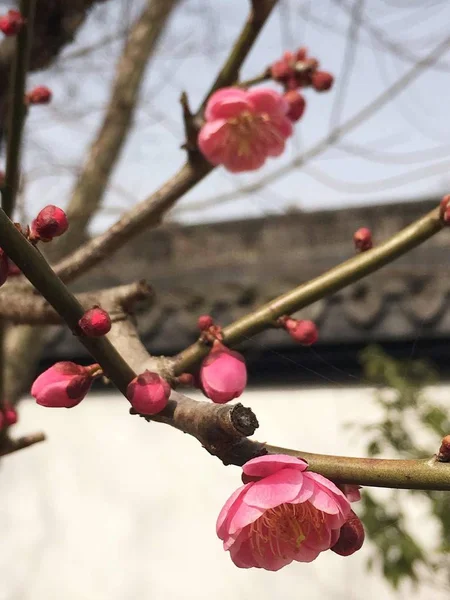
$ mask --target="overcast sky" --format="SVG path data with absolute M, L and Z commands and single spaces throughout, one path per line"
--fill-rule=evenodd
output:
M 279 214 L 292 207 L 307 211 L 412 199 L 441 194 L 450 190 L 450 124 L 448 102 L 450 87 L 450 39 L 448 29 L 450 5 L 446 0 L 423 2 L 343 0 L 283 0 L 276 9 L 244 66 L 243 78 L 258 74 L 285 51 L 305 44 L 325 69 L 335 74 L 337 83 L 331 92 L 321 95 L 307 89 L 307 109 L 283 157 L 271 160 L 264 169 L 250 175 L 232 175 L 219 168 L 181 201 L 170 217 L 185 222 L 209 221 Z M 209 86 L 246 17 L 248 3 L 244 0 L 184 0 L 174 17 L 153 61 L 149 66 L 134 127 L 108 191 L 103 210 L 94 221 L 92 230 L 99 231 L 113 222 L 132 203 L 146 197 L 175 172 L 185 157 L 179 146 L 183 140 L 178 98 L 182 90 L 187 90 L 194 108 Z M 72 57 L 78 50 L 122 31 L 137 15 L 143 0 L 116 0 L 97 6 L 75 41 L 64 52 L 60 61 L 49 71 L 32 75 L 30 84 L 51 84 L 56 98 L 51 107 L 35 107 L 28 122 L 25 161 L 27 177 L 26 203 L 30 213 L 50 202 L 65 206 L 85 151 L 101 121 L 122 40 L 108 44 L 84 58 Z M 335 137 L 334 143 L 301 165 L 297 159 L 337 128 L 345 128 L 348 121 L 414 67 L 416 61 L 430 54 L 439 44 L 442 48 L 437 68 L 425 69 L 390 102 L 381 103 L 366 121 Z M 246 194 L 245 187 L 270 177 L 270 183 Z

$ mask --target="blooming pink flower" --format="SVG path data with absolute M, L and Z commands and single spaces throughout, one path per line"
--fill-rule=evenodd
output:
M 88 337 L 100 337 L 107 334 L 111 328 L 111 319 L 108 313 L 98 306 L 94 306 L 93 308 L 88 310 L 79 321 L 80 330 Z
M 64 211 L 58 207 L 53 205 L 48 205 L 41 210 L 32 222 L 30 229 L 30 240 L 35 241 L 50 242 L 55 237 L 61 236 L 67 230 L 69 225 L 67 217 Z
M 205 113 L 206 123 L 201 129 L 198 140 L 199 148 L 209 162 L 215 165 L 223 164 L 226 169 L 232 172 L 241 172 L 255 170 L 261 167 L 269 156 L 279 156 L 285 149 L 285 140 L 293 133 L 292 124 L 286 115 L 290 106 L 279 93 L 270 89 L 256 89 L 250 91 L 234 87 L 221 89 L 213 94 L 208 102 Z
M 244 357 L 239 353 L 226 348 L 221 342 L 216 342 L 209 354 L 204 360 L 201 366 L 199 375 L 201 388 L 206 396 L 216 403 L 222 404 L 240 396 L 246 387 L 247 381 L 247 372 Z
M 89 390 L 95 377 L 102 373 L 101 372 L 98 365 L 93 365 L 89 367 L 85 367 L 68 361 L 64 361 L 55 364 L 43 373 L 35 380 L 31 389 L 31 394 L 41 406 L 50 407 L 61 407 L 70 408 L 75 406 L 81 402 Z
M 321 552 L 329 549 L 338 541 L 340 531 L 350 514 L 350 504 L 346 497 L 333 483 L 317 473 L 306 471 L 307 463 L 300 459 L 286 455 L 267 455 L 250 460 L 243 467 L 244 475 L 253 480 L 239 488 L 228 500 L 219 515 L 216 528 L 218 537 L 224 542 L 224 549 L 230 551 L 231 558 L 238 567 L 245 568 L 255 567 L 275 571 L 294 561 L 309 562 L 315 559 Z
M 127 398 L 135 410 L 139 413 L 145 415 L 153 415 L 159 413 L 166 407 L 171 393 L 171 389 L 167 381 L 155 373 L 146 370 L 131 381 L 127 388 Z

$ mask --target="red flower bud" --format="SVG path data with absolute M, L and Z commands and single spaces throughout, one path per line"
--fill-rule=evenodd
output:
M 362 252 L 369 250 L 373 247 L 372 233 L 371 233 L 370 229 L 364 227 L 359 229 L 355 232 L 353 237 L 355 249 Z
M 16 424 L 18 420 L 18 415 L 16 409 L 8 403 L 5 403 L 3 411 L 4 421 L 5 426 L 10 426 Z
M 361 548 L 364 542 L 365 534 L 362 522 L 352 510 L 350 516 L 341 528 L 339 538 L 335 545 L 331 547 L 332 551 L 342 556 L 349 556 Z
M 104 310 L 98 306 L 94 306 L 93 308 L 88 310 L 78 322 L 81 330 L 84 335 L 88 337 L 100 337 L 108 333 L 111 328 L 111 320 L 109 314 Z
M 288 102 L 289 106 L 289 111 L 287 112 L 287 116 L 291 121 L 295 122 L 299 120 L 302 116 L 304 112 L 306 106 L 306 102 L 304 96 L 295 90 L 291 90 L 284 94 L 284 99 Z
M 305 346 L 309 346 L 318 341 L 318 329 L 314 322 L 309 320 L 298 320 L 289 318 L 284 321 L 283 325 L 293 339 Z
M 50 407 L 61 407 L 70 408 L 75 406 L 81 402 L 89 390 L 95 377 L 102 373 L 98 365 L 93 365 L 90 367 L 86 367 L 70 362 L 66 361 L 57 363 L 40 375 L 34 382 L 31 389 L 31 394 L 41 406 Z
M 296 60 L 299 61 L 304 61 L 307 57 L 307 48 L 305 47 L 301 47 L 296 51 L 295 56 Z
M 440 218 L 443 222 L 444 224 L 449 225 L 450 223 L 450 194 L 448 194 L 443 197 L 440 204 Z
M 197 324 L 198 328 L 202 331 L 204 331 L 208 329 L 212 326 L 214 325 L 214 321 L 212 317 L 209 315 L 201 315 L 198 319 Z
M 162 411 L 167 405 L 171 393 L 171 389 L 167 381 L 155 373 L 146 370 L 131 381 L 127 388 L 127 397 L 132 406 L 139 414 L 148 415 L 153 415 Z
M 9 10 L 7 14 L 0 17 L 0 31 L 6 36 L 13 36 L 18 34 L 22 28 L 25 23 L 25 21 L 20 12 L 16 10 Z
M 204 394 L 214 402 L 221 404 L 229 401 L 240 396 L 246 387 L 247 381 L 247 373 L 245 361 L 242 355 L 237 352 L 230 350 L 220 343 L 216 341 L 208 356 L 203 361 L 199 372 L 201 388 Z
M 65 233 L 69 226 L 66 214 L 62 209 L 53 205 L 48 205 L 38 213 L 37 217 L 33 221 L 30 228 L 30 241 L 35 241 L 50 242 L 54 237 L 58 237 Z
M 0 248 L 0 288 L 6 281 L 9 273 L 9 269 L 8 258 L 3 250 L 3 249 Z
M 52 92 L 48 87 L 44 86 L 38 86 L 26 94 L 26 102 L 33 105 L 42 104 L 47 104 L 51 101 L 52 97 Z
M 273 80 L 283 82 L 287 80 L 293 72 L 293 68 L 291 67 L 287 61 L 282 59 L 282 60 L 277 61 L 271 65 L 270 70 L 271 76 Z
M 446 435 L 442 440 L 438 455 L 437 454 L 437 459 L 441 462 L 450 462 L 450 435 Z
M 316 91 L 321 92 L 329 90 L 333 86 L 334 79 L 333 75 L 327 72 L 321 71 L 317 71 L 312 74 L 311 79 L 311 83 L 313 87 Z
M 195 387 L 195 378 L 193 374 L 189 373 L 183 373 L 176 378 L 178 384 L 185 386 Z

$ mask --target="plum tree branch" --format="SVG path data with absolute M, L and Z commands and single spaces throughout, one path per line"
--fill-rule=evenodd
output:
M 81 248 L 55 266 L 55 271 L 64 282 L 72 281 L 105 258 L 110 256 L 133 236 L 144 230 L 159 224 L 163 216 L 182 196 L 210 173 L 215 168 L 198 153 L 195 159 L 185 163 L 176 174 L 157 191 L 131 209 L 106 232 L 84 244 Z M 219 87 L 230 85 L 236 81 L 241 66 L 278 0 L 260 0 L 253 3 L 253 8 L 230 54 L 212 86 L 206 95 L 197 114 L 200 114 L 210 95 Z
M 9 287 L 0 290 L 0 317 L 11 323 L 23 324 L 56 325 L 63 323 L 63 319 L 43 297 L 32 293 L 14 293 L 14 287 Z M 135 302 L 152 298 L 152 290 L 144 281 L 134 283 L 101 290 L 77 294 L 76 299 L 86 310 L 95 305 L 99 305 L 108 312 L 113 320 L 123 319 L 132 309 Z
M 69 253 L 80 244 L 91 216 L 101 204 L 109 179 L 129 133 L 147 65 L 165 28 L 167 22 L 180 0 L 147 0 L 145 7 L 132 28 L 117 66 L 115 80 L 113 84 L 109 103 L 99 131 L 88 153 L 82 170 L 74 189 L 66 212 L 71 226 L 66 234 L 59 239 L 52 250 L 57 250 L 59 256 Z
M 286 314 L 291 314 L 363 278 L 391 262 L 403 254 L 422 243 L 441 230 L 443 225 L 439 215 L 439 206 L 420 219 L 402 230 L 383 243 L 369 251 L 359 254 L 312 280 L 282 295 L 223 329 L 224 343 L 232 346 L 247 338 L 273 326 L 274 322 L 277 318 Z M 197 364 L 200 359 L 208 353 L 209 348 L 200 342 L 196 342 L 181 352 L 175 359 L 174 374 L 178 375 L 191 369 Z

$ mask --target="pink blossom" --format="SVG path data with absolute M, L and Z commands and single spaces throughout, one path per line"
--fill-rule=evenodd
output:
M 222 404 L 230 401 L 240 396 L 246 387 L 247 381 L 247 372 L 244 358 L 240 353 L 230 350 L 219 342 L 215 342 L 214 346 L 209 354 L 204 360 L 200 369 L 200 384 L 202 389 L 206 396 L 216 403 Z
M 58 207 L 53 205 L 48 205 L 41 210 L 33 221 L 30 228 L 30 241 L 35 241 L 50 242 L 55 237 L 61 236 L 68 229 L 69 225 L 67 217 L 64 211 Z
M 171 393 L 171 389 L 167 381 L 155 373 L 147 370 L 135 378 L 131 381 L 127 388 L 127 398 L 135 410 L 139 413 L 145 415 L 153 415 L 159 413 L 166 407 Z
M 250 460 L 243 467 L 244 476 L 253 480 L 240 488 L 228 499 L 218 518 L 216 532 L 224 544 L 224 549 L 230 551 L 231 558 L 238 567 L 245 568 L 255 567 L 275 571 L 294 561 L 311 562 L 323 551 L 330 549 L 339 539 L 340 530 L 350 515 L 350 504 L 346 497 L 333 483 L 317 473 L 306 471 L 307 463 L 300 459 L 286 455 L 267 455 Z
M 89 390 L 93 381 L 99 370 L 98 364 L 90 367 L 86 367 L 67 361 L 56 363 L 39 376 L 34 382 L 31 389 L 31 393 L 39 405 L 47 407 L 61 407 L 70 408 L 75 406 L 81 402 Z M 97 370 L 95 375 L 92 373 Z
M 255 170 L 261 167 L 268 157 L 279 156 L 285 149 L 285 140 L 293 133 L 292 124 L 287 115 L 289 106 L 281 94 L 270 89 L 256 89 L 250 91 L 234 87 L 221 89 L 212 95 L 207 105 L 205 113 L 206 123 L 201 129 L 198 140 L 199 148 L 209 162 L 215 165 L 222 164 L 230 172 L 241 172 Z

